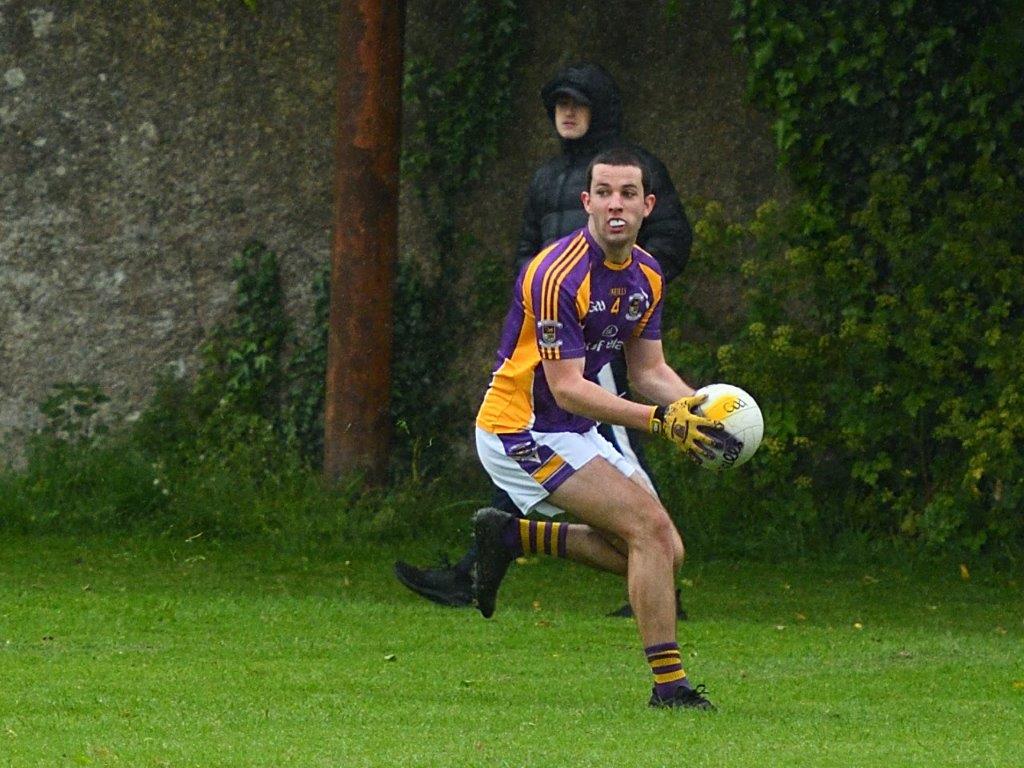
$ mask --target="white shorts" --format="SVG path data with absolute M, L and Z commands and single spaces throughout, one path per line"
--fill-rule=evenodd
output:
M 554 433 L 527 431 L 508 434 L 493 434 L 477 427 L 476 432 L 477 452 L 484 467 L 496 485 L 507 493 L 524 514 L 534 512 L 551 517 L 563 513 L 561 509 L 544 500 L 569 477 L 592 459 L 601 456 L 627 477 L 632 477 L 640 468 L 621 454 L 593 427 L 587 433 L 559 432 Z

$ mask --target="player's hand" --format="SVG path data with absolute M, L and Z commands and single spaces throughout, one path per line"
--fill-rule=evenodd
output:
M 713 452 L 722 448 L 720 439 L 715 435 L 721 424 L 696 413 L 693 411 L 706 400 L 706 395 L 695 395 L 681 398 L 667 406 L 659 406 L 654 409 L 650 423 L 650 431 L 672 441 L 692 459 L 698 463 L 705 457 L 712 458 Z

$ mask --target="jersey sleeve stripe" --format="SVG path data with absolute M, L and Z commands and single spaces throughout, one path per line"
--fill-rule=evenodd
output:
M 578 319 L 582 323 L 589 310 L 591 290 L 591 273 L 588 271 L 581 282 L 580 288 L 577 293 L 576 304 Z
M 565 277 L 579 261 L 580 256 L 586 252 L 587 243 L 584 237 L 580 234 L 570 242 L 562 253 L 547 267 L 543 280 L 541 291 L 541 311 L 537 318 L 541 322 L 558 322 L 558 308 L 559 290 Z M 541 359 L 560 360 L 560 350 L 557 346 L 541 348 Z
M 553 243 L 543 249 L 529 262 L 522 286 L 522 297 L 524 307 L 528 316 L 535 316 L 535 311 L 533 306 L 532 289 L 532 285 L 536 274 L 545 257 L 556 247 L 557 243 Z
M 562 281 L 579 260 L 579 256 L 585 251 L 587 246 L 585 238 L 580 234 L 553 263 L 548 269 L 545 275 L 541 295 L 541 308 L 542 312 L 539 319 L 544 320 L 557 321 L 559 290 Z
M 645 276 L 651 288 L 652 298 L 651 305 L 638 323 L 633 332 L 633 338 L 639 338 L 643 332 L 655 310 L 662 298 L 663 288 L 663 278 L 659 275 L 657 271 L 646 265 L 641 262 L 640 267 L 642 272 Z

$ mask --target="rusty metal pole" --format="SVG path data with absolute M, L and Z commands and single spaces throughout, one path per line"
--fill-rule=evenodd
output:
M 391 368 L 393 289 L 397 241 L 401 90 L 405 0 L 341 0 L 339 37 L 336 160 L 325 414 L 324 477 L 330 483 L 358 471 L 373 483 L 383 480 L 387 469 L 390 437 L 389 398 Z

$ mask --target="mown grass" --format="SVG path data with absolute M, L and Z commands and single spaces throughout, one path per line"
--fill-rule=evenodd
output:
M 427 557 L 429 542 L 401 550 L 341 545 L 305 556 L 257 547 L 191 541 L 15 536 L 0 538 L 0 766 L 588 766 L 611 765 L 818 766 L 1017 765 L 1024 738 L 1024 603 L 1019 578 L 990 572 L 963 577 L 956 568 L 874 567 L 710 562 L 687 565 L 681 583 L 690 619 L 679 627 L 690 675 L 708 684 L 719 713 L 659 712 L 646 708 L 649 680 L 632 621 L 603 617 L 623 599 L 617 580 L 564 563 L 537 561 L 515 568 L 503 589 L 496 618 L 487 622 L 471 611 L 439 608 L 415 598 L 391 579 L 394 556 Z

